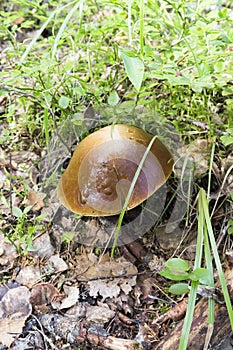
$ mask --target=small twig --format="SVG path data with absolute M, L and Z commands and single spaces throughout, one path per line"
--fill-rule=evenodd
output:
M 163 299 L 149 294 L 148 297 L 154 300 L 157 300 L 170 305 L 172 306 L 176 305 L 176 303 L 168 301 Z

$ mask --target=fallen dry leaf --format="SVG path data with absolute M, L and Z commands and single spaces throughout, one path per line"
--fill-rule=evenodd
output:
M 65 309 L 69 308 L 73 306 L 78 302 L 80 294 L 79 287 L 75 286 L 68 286 L 64 285 L 63 288 L 66 297 L 64 297 L 60 303 L 55 303 L 55 306 L 53 303 L 52 305 L 61 310 L 61 309 Z
M 0 302 L 0 324 L 1 336 L 0 340 L 5 346 L 10 346 L 16 337 L 21 334 L 23 328 L 26 320 L 31 313 L 32 309 L 30 302 L 30 293 L 28 289 L 23 286 L 22 286 L 8 290 L 6 294 L 2 298 Z
M 109 307 L 105 304 L 107 306 L 92 306 L 88 307 L 86 313 L 86 317 L 87 321 L 91 323 L 93 326 L 93 324 L 98 325 L 98 326 L 103 325 L 108 322 L 115 316 L 115 312 L 109 309 Z
M 46 194 L 45 193 L 37 192 L 33 190 L 30 190 L 28 193 L 27 200 L 27 204 L 28 206 L 32 206 L 32 211 L 34 212 L 38 211 L 45 206 L 43 201 L 46 196 Z
M 1 252 L 0 257 L 0 265 L 3 266 L 8 266 L 15 260 L 18 255 L 16 249 L 11 243 L 7 243 L 5 240 L 5 237 L 1 231 L 0 234 L 0 248 Z
M 41 272 L 39 267 L 38 266 L 30 265 L 28 266 L 22 267 L 18 274 L 16 278 L 16 282 L 22 285 L 26 286 L 30 288 L 39 280 L 41 276 Z
M 198 177 L 199 176 L 206 173 L 207 172 L 209 168 L 210 150 L 211 144 L 208 140 L 204 139 L 198 139 L 185 146 L 184 146 L 178 150 L 178 154 L 182 157 L 184 158 L 188 155 L 189 156 L 189 160 L 192 164 L 194 167 L 194 175 Z M 177 168 L 176 171 L 181 174 L 182 173 L 182 169 Z
M 103 300 L 104 300 L 107 298 L 116 298 L 120 293 L 120 288 L 118 285 L 119 281 L 113 280 L 115 281 L 110 281 L 104 280 L 106 281 L 98 280 L 96 281 L 89 281 L 88 284 L 90 289 L 89 292 L 90 296 L 94 297 L 95 299 L 98 295 L 102 296 Z
M 51 240 L 48 232 L 45 232 L 45 233 L 37 237 L 33 240 L 33 246 L 35 250 L 29 253 L 34 256 L 39 256 L 41 259 L 46 258 L 50 258 L 54 253 L 55 249 L 51 243 Z
M 64 296 L 60 294 L 60 293 L 52 284 L 48 283 L 41 283 L 36 285 L 32 288 L 31 293 L 30 301 L 34 309 L 36 306 L 47 305 L 56 300 L 61 300 Z
M 48 261 L 47 263 L 50 269 L 51 268 L 55 273 L 66 271 L 68 268 L 68 266 L 66 262 L 57 254 L 51 256 Z
M 129 276 L 132 275 L 137 274 L 137 268 L 132 264 L 128 261 L 123 258 L 113 261 L 107 261 L 92 266 L 82 275 L 88 279 L 91 279 L 101 277 L 108 277 L 110 278 L 96 280 L 92 281 L 88 281 L 90 296 L 97 297 L 98 294 L 104 298 L 102 299 L 117 297 L 120 293 L 121 289 L 125 294 L 128 294 L 136 284 L 136 276 Z M 109 279 L 112 277 L 116 277 L 118 278 Z M 122 278 L 118 277 L 122 276 Z
M 82 322 L 77 322 L 77 317 L 73 317 L 69 315 L 69 317 L 54 313 L 52 314 L 46 314 L 38 315 L 38 318 L 43 327 L 44 328 L 50 333 L 54 335 L 56 335 L 56 339 L 64 339 L 70 343 L 73 344 L 71 343 L 77 344 L 77 338 L 81 336 L 85 336 L 85 329 L 83 332 L 84 334 L 81 333 Z

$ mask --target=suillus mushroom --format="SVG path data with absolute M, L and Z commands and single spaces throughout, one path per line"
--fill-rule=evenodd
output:
M 89 135 L 80 142 L 76 148 L 68 166 L 61 178 L 57 189 L 59 198 L 62 204 L 70 210 L 83 216 L 109 216 L 119 214 L 123 206 L 131 184 L 144 153 L 153 137 L 154 136 L 137 127 L 129 125 L 118 124 L 108 126 L 100 129 Z M 171 173 L 174 163 L 172 155 L 162 142 L 156 138 L 144 162 L 128 204 L 127 210 L 134 208 L 147 199 L 160 187 L 164 184 Z

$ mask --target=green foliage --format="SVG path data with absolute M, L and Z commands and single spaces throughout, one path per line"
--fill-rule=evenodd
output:
M 118 94 L 116 90 L 112 90 L 114 91 L 110 92 L 108 99 L 108 104 L 111 106 L 116 106 L 118 103 L 120 99 Z
M 61 238 L 61 242 L 64 243 L 69 244 L 72 240 L 74 237 L 74 232 L 66 232 L 62 234 Z
M 173 258 L 171 259 L 170 259 L 165 263 L 166 269 L 165 269 L 159 273 L 162 276 L 174 281 L 180 281 L 189 279 L 192 281 L 196 281 L 202 284 L 210 285 L 209 284 L 211 275 L 207 268 L 199 268 L 199 267 L 190 272 L 191 268 L 187 263 L 187 262 L 182 259 L 178 258 Z
M 230 128 L 225 131 L 230 135 L 225 135 L 220 137 L 220 138 L 222 142 L 225 146 L 228 146 L 233 144 L 233 128 Z
M 156 112 L 167 118 L 176 119 L 173 124 L 180 129 L 179 117 L 207 122 L 211 125 L 216 125 L 216 112 L 221 122 L 217 121 L 219 128 L 225 131 L 233 128 L 232 97 L 233 89 L 231 83 L 233 77 L 232 32 L 232 21 L 231 10 L 223 3 L 216 5 L 215 1 L 207 0 L 197 3 L 157 1 L 125 1 L 121 2 L 109 1 L 107 5 L 100 0 L 64 1 L 60 3 L 54 0 L 49 2 L 25 1 L 12 0 L 11 7 L 5 2 L 0 12 L 1 20 L 0 37 L 6 41 L 6 48 L 2 59 L 3 69 L 0 73 L 0 78 L 4 85 L 0 87 L 0 91 L 11 91 L 14 97 L 9 102 L 5 111 L 5 117 L 10 124 L 9 137 L 13 139 L 16 133 L 29 132 L 32 138 L 36 135 L 40 144 L 48 144 L 50 135 L 56 126 L 56 122 L 61 122 L 81 111 L 91 102 L 99 105 L 107 102 L 113 107 L 123 100 L 131 100 L 139 104 L 152 106 Z M 232 143 L 231 135 L 224 135 L 221 140 L 226 145 Z M 32 39 L 26 35 L 29 31 L 33 32 Z M 17 118 L 17 129 L 15 121 L 16 115 L 20 109 L 20 114 Z
M 177 284 L 173 284 L 169 289 L 169 292 L 173 294 L 180 295 L 185 294 L 189 292 L 189 285 L 186 283 L 175 283 Z
M 198 234 L 197 239 L 196 254 L 193 273 L 187 310 L 185 318 L 179 345 L 179 350 L 186 350 L 188 345 L 188 335 L 190 331 L 194 312 L 197 291 L 199 282 L 203 279 L 203 282 L 207 282 L 210 287 L 214 285 L 213 275 L 212 255 L 213 257 L 216 265 L 221 286 L 228 313 L 229 320 L 231 325 L 231 329 L 233 330 L 233 312 L 229 294 L 219 255 L 211 223 L 206 192 L 202 189 L 200 189 L 198 203 Z M 208 303 L 208 324 L 212 329 L 214 325 L 214 300 L 210 299 Z M 204 253 L 207 269 L 207 273 L 201 266 L 203 250 L 203 243 L 204 245 Z M 208 333 L 205 338 L 208 339 Z M 176 292 L 176 287 L 173 288 Z M 212 250 L 212 254 L 211 256 L 211 248 Z
M 21 255 L 25 255 L 29 251 L 34 251 L 33 243 L 33 239 L 35 235 L 35 233 L 42 230 L 43 226 L 40 222 L 44 219 L 43 215 L 38 216 L 32 221 L 29 220 L 28 215 L 31 209 L 31 205 L 26 207 L 22 211 L 20 207 L 12 206 L 12 214 L 16 221 L 16 224 L 12 226 L 10 230 L 2 230 L 6 240 L 7 241 L 14 245 L 17 251 Z
M 129 79 L 139 93 L 143 79 L 144 73 L 144 65 L 142 61 L 132 53 L 132 52 L 119 49 L 120 56 L 122 57 L 127 75 Z
M 232 235 L 233 233 L 233 220 L 229 220 L 228 223 L 228 234 Z

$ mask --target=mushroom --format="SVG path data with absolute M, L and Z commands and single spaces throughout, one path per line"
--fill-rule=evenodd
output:
M 62 176 L 57 189 L 59 198 L 62 204 L 70 210 L 83 216 L 112 216 L 120 213 L 122 209 L 132 181 L 138 168 L 140 162 L 153 136 L 141 129 L 134 126 L 119 124 L 117 125 L 111 125 L 100 129 L 89 135 L 78 144 L 69 164 Z M 174 162 L 172 156 L 169 151 L 160 140 L 156 138 L 144 162 L 128 204 L 127 210 L 134 208 L 151 196 L 157 189 L 163 185 L 171 174 Z

